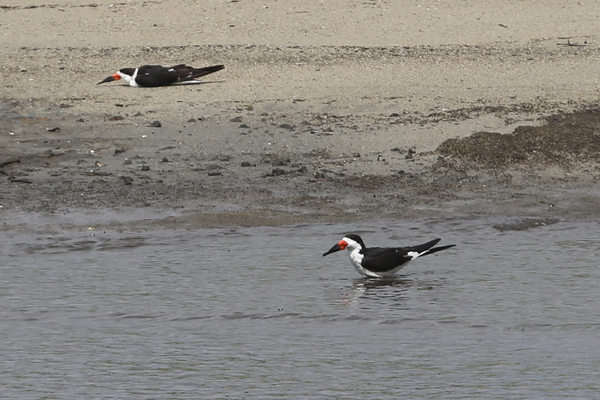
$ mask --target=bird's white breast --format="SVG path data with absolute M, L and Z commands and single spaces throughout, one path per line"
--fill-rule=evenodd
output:
M 361 263 L 364 258 L 364 254 L 360 253 L 360 248 L 355 248 L 349 252 L 349 256 L 352 264 L 358 273 L 363 276 L 368 276 L 377 277 L 380 276 L 369 271 L 362 267 Z

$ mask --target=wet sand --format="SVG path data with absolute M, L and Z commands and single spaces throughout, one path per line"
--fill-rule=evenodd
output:
M 70 0 L 57 4 L 31 1 L 31 5 L 0 6 L 0 32 L 6 40 L 2 48 L 0 124 L 0 211 L 6 227 L 58 226 L 163 226 L 186 227 L 271 225 L 392 218 L 471 217 L 490 215 L 547 219 L 589 219 L 598 217 L 600 133 L 600 34 L 600 12 L 594 2 L 580 2 L 573 6 L 551 1 L 541 9 L 527 5 L 491 5 L 473 0 L 459 6 L 437 3 L 406 2 L 402 8 L 388 2 L 303 2 L 301 6 L 235 1 L 206 5 L 184 0 L 176 10 L 166 1 L 86 2 Z M 121 67 L 155 64 L 225 65 L 227 69 L 206 77 L 204 84 L 158 88 L 132 88 L 119 83 L 95 84 Z

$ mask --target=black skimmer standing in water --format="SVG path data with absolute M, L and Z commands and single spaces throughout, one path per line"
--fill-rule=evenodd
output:
M 367 248 L 359 235 L 353 234 L 349 234 L 344 237 L 328 251 L 323 256 L 348 248 L 351 262 L 359 274 L 370 277 L 388 277 L 392 276 L 406 265 L 410 261 L 422 256 L 430 254 L 449 248 L 456 246 L 450 245 L 434 247 L 441 239 L 435 239 L 423 244 L 414 246 L 391 248 L 385 248 L 375 247 Z
M 180 64 L 174 66 L 146 65 L 136 68 L 124 68 L 100 82 L 98 84 L 119 80 L 123 80 L 133 87 L 152 87 L 167 86 L 175 84 L 197 83 L 201 82 L 194 79 L 225 69 L 223 65 L 217 65 L 200 68 L 191 67 L 184 64 Z

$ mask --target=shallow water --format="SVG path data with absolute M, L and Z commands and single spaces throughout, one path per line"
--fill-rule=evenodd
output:
M 351 225 L 309 225 L 296 227 L 120 232 L 65 232 L 51 235 L 2 233 L 0 296 L 0 384 L 5 399 L 65 399 L 120 398 L 124 399 L 297 398 L 393 399 L 512 398 L 592 398 L 600 392 L 600 268 L 600 224 L 544 221 L 477 220 L 386 221 Z M 321 258 L 321 254 L 348 232 L 360 233 L 368 245 L 408 245 L 442 236 L 442 244 L 457 243 L 457 247 L 410 263 L 395 281 L 361 279 L 351 266 L 345 251 Z

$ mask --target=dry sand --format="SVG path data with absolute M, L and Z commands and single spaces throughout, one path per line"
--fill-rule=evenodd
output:
M 595 1 L 564 2 L 556 1 L 535 2 L 355 1 L 150 1 L 94 2 L 67 0 L 56 3 L 30 0 L 0 5 L 1 63 L 0 146 L 0 211 L 6 227 L 60 224 L 67 226 L 193 226 L 266 225 L 380 218 L 516 216 L 553 220 L 598 217 L 600 134 L 600 9 Z M 95 84 L 120 68 L 152 64 L 226 65 L 226 69 L 207 77 L 205 84 L 159 88 L 132 88 L 119 83 Z

